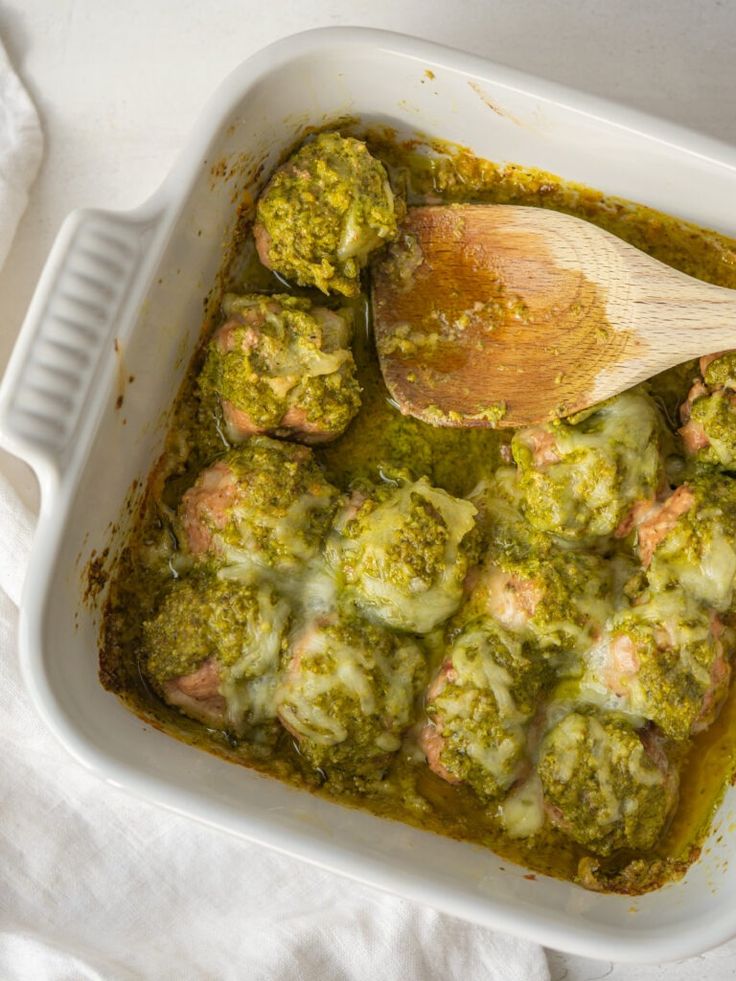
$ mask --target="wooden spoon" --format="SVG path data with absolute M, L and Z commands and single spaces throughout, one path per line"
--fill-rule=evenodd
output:
M 714 286 L 680 273 L 584 220 L 544 209 L 503 205 L 461 205 L 411 207 L 401 236 L 373 272 L 374 329 L 380 364 L 390 393 L 402 412 L 444 426 L 521 426 L 569 415 L 621 392 L 667 368 L 697 356 L 736 347 L 736 291 Z

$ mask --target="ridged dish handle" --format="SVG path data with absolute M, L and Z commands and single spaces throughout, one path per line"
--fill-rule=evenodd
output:
M 96 418 L 95 403 L 103 397 L 104 371 L 116 339 L 125 334 L 142 298 L 142 259 L 149 248 L 158 222 L 154 219 L 140 219 L 102 211 L 80 210 L 68 215 L 51 250 L 0 387 L 0 438 L 4 447 L 29 463 L 42 477 L 60 478 L 73 452 L 82 450 L 90 420 Z

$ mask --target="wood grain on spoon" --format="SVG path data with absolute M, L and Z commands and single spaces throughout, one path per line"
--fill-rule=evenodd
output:
M 681 274 L 588 222 L 552 210 L 504 205 L 453 205 L 410 208 L 400 239 L 373 271 L 373 322 L 378 353 L 388 390 L 402 411 L 442 426 L 521 426 L 578 412 L 674 365 L 700 355 L 736 346 L 736 291 L 714 286 Z

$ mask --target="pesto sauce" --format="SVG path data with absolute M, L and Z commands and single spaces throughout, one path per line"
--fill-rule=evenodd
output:
M 139 667 L 142 622 L 150 618 L 171 582 L 172 512 L 201 469 L 227 449 L 219 420 L 211 407 L 200 408 L 195 396 L 203 355 L 200 348 L 177 400 L 163 457 L 151 475 L 138 524 L 119 557 L 106 606 L 100 658 L 100 681 L 150 724 L 193 745 L 352 806 L 453 837 L 483 844 L 499 856 L 537 871 L 572 880 L 593 879 L 594 887 L 627 893 L 642 893 L 684 873 L 696 856 L 715 809 L 736 766 L 733 726 L 736 716 L 736 694 L 731 690 L 718 720 L 683 749 L 680 804 L 668 830 L 651 852 L 641 855 L 618 852 L 609 859 L 599 859 L 549 825 L 531 840 L 513 840 L 503 831 L 494 806 L 483 802 L 467 787 L 450 785 L 400 751 L 378 779 L 329 782 L 296 751 L 291 735 L 281 730 L 265 743 L 247 741 L 203 727 L 160 701 L 149 687 Z M 590 220 L 677 269 L 716 284 L 736 288 L 736 241 L 635 204 L 517 165 L 499 166 L 448 144 L 399 144 L 390 130 L 361 133 L 390 174 L 394 188 L 403 191 L 409 203 L 429 202 L 512 203 L 553 208 Z M 368 302 L 364 295 L 351 299 L 355 327 L 353 344 L 363 409 L 340 439 L 314 451 L 327 477 L 343 491 L 363 481 L 425 477 L 454 496 L 465 496 L 502 464 L 501 449 L 513 436 L 508 430 L 436 428 L 399 413 L 388 397 L 373 350 Z M 238 270 L 222 290 L 285 292 L 284 282 L 258 264 L 250 237 L 240 227 L 236 238 L 245 245 L 232 268 Z M 647 386 L 673 429 L 676 425 L 676 410 L 693 377 L 691 364 L 669 370 Z M 441 643 L 433 635 L 424 640 L 435 666 L 442 658 Z M 322 304 L 345 306 L 345 298 L 327 301 L 320 295 Z M 317 298 L 313 292 L 294 288 L 293 294 Z

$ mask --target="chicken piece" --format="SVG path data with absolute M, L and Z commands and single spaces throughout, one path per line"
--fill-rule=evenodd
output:
M 334 615 L 313 620 L 295 637 L 291 645 L 289 666 L 278 694 L 279 720 L 298 742 L 300 753 L 315 766 L 332 773 L 362 773 L 385 766 L 391 755 L 399 749 L 403 732 L 414 722 L 414 701 L 426 678 L 425 657 L 417 644 L 355 617 Z
M 524 430 L 524 436 L 520 441 L 529 452 L 531 465 L 536 469 L 541 469 L 550 465 L 558 463 L 562 460 L 561 452 L 558 448 L 555 430 L 551 428 L 539 427 Z
M 659 544 L 676 526 L 679 518 L 688 513 L 695 503 L 695 494 L 689 486 L 681 485 L 664 500 L 650 505 L 639 511 L 633 523 L 637 530 L 637 546 L 642 565 L 646 569 L 650 566 L 653 554 Z
M 612 568 L 597 555 L 562 551 L 518 558 L 508 551 L 495 551 L 491 548 L 484 562 L 474 575 L 471 592 L 457 619 L 461 622 L 480 616 L 494 621 L 507 631 L 535 644 L 543 655 L 555 663 L 559 670 L 576 671 L 579 655 L 586 651 L 600 634 L 604 623 L 612 611 Z
M 258 202 L 254 237 L 261 262 L 285 278 L 302 286 L 315 286 L 325 293 L 334 292 L 353 297 L 360 292 L 360 273 L 371 253 L 398 236 L 398 220 L 403 216 L 403 204 L 395 201 L 384 165 L 372 156 L 363 142 L 334 133 L 322 133 L 303 146 L 273 175 Z
M 456 623 L 463 623 L 478 616 L 492 619 L 509 631 L 535 644 L 543 655 L 561 672 L 580 672 L 579 657 L 597 638 L 616 601 L 620 601 L 622 571 L 618 563 L 605 560 L 596 554 L 561 548 L 556 540 L 538 530 L 525 519 L 520 506 L 523 499 L 518 471 L 514 468 L 501 467 L 469 497 L 478 509 L 480 534 L 486 547 L 484 561 L 465 579 L 468 598 L 456 617 Z
M 220 667 L 215 657 L 210 657 L 197 668 L 188 674 L 165 681 L 161 687 L 163 698 L 168 704 L 181 709 L 183 713 L 213 728 L 223 728 L 226 723 L 227 704 L 224 696 L 220 694 Z
M 545 671 L 544 661 L 527 645 L 488 619 L 479 619 L 469 623 L 457 636 L 448 650 L 448 655 L 427 692 L 426 704 L 429 720 L 420 733 L 419 743 L 426 756 L 429 767 L 441 778 L 452 784 L 467 783 L 481 798 L 492 799 L 502 797 L 528 767 L 526 755 L 526 730 Z
M 200 474 L 194 484 L 183 496 L 179 510 L 179 537 L 186 554 L 198 564 L 266 567 L 283 571 L 294 569 L 317 554 L 337 504 L 338 492 L 324 477 L 308 448 L 258 436 L 228 453 Z
M 555 543 L 550 536 L 538 530 L 524 515 L 525 498 L 521 486 L 520 472 L 514 466 L 503 466 L 496 469 L 492 477 L 482 480 L 468 497 L 478 510 L 477 521 L 482 540 L 492 555 L 504 554 L 517 561 L 522 561 L 533 556 L 544 557 L 556 551 Z
M 590 543 L 612 534 L 622 525 L 631 509 L 641 501 L 653 501 L 662 480 L 662 464 L 660 446 L 661 421 L 654 403 L 643 393 L 627 392 L 586 413 L 574 423 L 560 422 L 519 430 L 512 439 L 512 454 L 519 468 L 524 513 L 529 522 L 537 529 L 571 542 Z
M 423 479 L 396 487 L 383 484 L 369 494 L 362 491 L 339 512 L 326 548 L 327 558 L 344 581 L 348 593 L 365 615 L 400 630 L 426 634 L 455 612 L 463 599 L 465 578 L 470 565 L 476 508 L 468 501 L 455 498 Z
M 698 464 L 706 467 L 729 471 L 736 470 L 736 351 L 727 351 L 701 357 L 699 364 L 702 377 L 695 380 L 685 400 L 680 407 L 682 426 L 679 431 L 686 455 Z
M 486 609 L 488 613 L 504 627 L 513 632 L 521 632 L 526 629 L 537 613 L 545 594 L 545 585 L 541 580 L 505 571 L 491 564 L 484 568 L 481 581 L 474 589 L 475 598 Z M 482 590 L 483 594 L 482 601 L 477 594 Z
M 446 686 L 454 684 L 457 676 L 450 659 L 444 661 L 428 689 L 426 695 L 427 712 L 430 718 L 422 727 L 419 733 L 418 742 L 419 748 L 424 752 L 429 768 L 437 775 L 448 783 L 455 785 L 462 782 L 461 777 L 456 775 L 442 763 L 442 756 L 445 750 L 447 742 L 444 734 L 444 720 L 434 705 L 435 700 L 441 695 Z
M 637 543 L 639 554 L 650 584 L 658 591 L 677 585 L 695 599 L 722 613 L 731 607 L 736 579 L 736 484 L 729 478 L 713 475 L 699 478 L 682 485 L 646 513 L 637 528 Z
M 211 727 L 240 733 L 249 728 L 273 722 L 276 716 L 275 693 L 286 647 L 285 637 L 290 617 L 289 606 L 264 585 L 245 586 L 239 583 L 206 576 L 176 581 L 164 598 L 154 618 L 143 624 L 144 674 L 164 700 L 187 715 Z
M 537 768 L 543 789 L 547 814 L 551 821 L 573 839 L 599 855 L 606 856 L 621 848 L 644 850 L 652 848 L 661 834 L 676 803 L 678 782 L 677 773 L 661 746 L 655 745 L 647 734 L 636 730 L 614 715 L 587 715 L 573 711 L 551 728 L 542 741 Z
M 727 692 L 731 671 L 727 653 L 733 641 L 730 630 L 728 637 L 724 637 L 724 627 L 717 614 L 704 608 L 678 590 L 643 595 L 637 605 L 616 615 L 599 643 L 589 652 L 586 673 L 582 683 L 582 692 L 593 693 L 590 701 L 598 701 L 595 692 L 608 694 L 607 704 L 619 711 L 654 722 L 665 735 L 676 740 L 683 740 L 707 727 L 715 718 Z
M 702 397 L 710 395 L 709 390 L 702 380 L 697 379 L 690 388 L 686 400 L 680 405 L 680 417 L 683 424 L 678 431 L 682 439 L 685 451 L 688 456 L 693 456 L 701 449 L 709 446 L 709 439 L 702 424 L 697 420 L 692 420 L 692 408 L 696 401 Z
M 714 466 L 720 469 L 730 471 L 736 470 L 736 392 L 730 388 L 718 387 L 711 389 L 698 379 L 693 385 L 680 409 L 683 425 L 679 431 L 686 454 L 700 463 Z
M 328 442 L 342 434 L 360 408 L 360 394 L 353 357 L 349 347 L 350 332 L 347 314 L 312 305 L 310 301 L 289 296 L 237 295 L 228 294 L 222 304 L 227 319 L 210 341 L 198 383 L 204 399 L 214 399 L 220 405 L 226 436 L 230 442 L 237 443 L 254 434 L 266 434 L 312 444 Z

